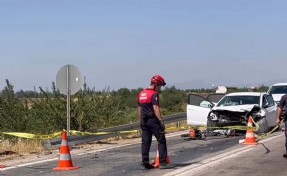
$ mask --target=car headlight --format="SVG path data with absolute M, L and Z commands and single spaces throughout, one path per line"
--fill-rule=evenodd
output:
M 263 118 L 261 117 L 265 117 L 266 113 L 267 112 L 265 112 L 261 110 L 261 111 L 258 112 L 251 115 L 251 116 L 254 120 L 256 122 L 261 119 Z M 248 120 L 247 118 L 246 120 Z
M 217 120 L 218 119 L 216 114 L 212 112 L 211 112 L 208 117 L 209 120 Z

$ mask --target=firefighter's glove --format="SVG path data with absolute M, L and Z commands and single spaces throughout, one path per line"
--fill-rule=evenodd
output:
M 161 126 L 163 131 L 165 131 L 165 125 L 163 121 L 160 121 Z

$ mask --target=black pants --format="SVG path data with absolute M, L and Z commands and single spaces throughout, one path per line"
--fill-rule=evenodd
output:
M 285 127 L 285 142 L 286 154 L 287 152 L 287 121 L 284 121 Z
M 163 129 L 161 125 L 159 120 L 155 117 L 154 118 L 144 119 L 143 118 L 141 122 L 142 136 L 142 142 L 141 146 L 142 156 L 142 162 L 145 163 L 149 163 L 149 156 L 150 148 L 152 141 L 152 135 L 154 135 L 158 143 L 158 147 L 160 163 L 164 163 L 166 161 L 167 153 L 167 148 L 165 134 Z

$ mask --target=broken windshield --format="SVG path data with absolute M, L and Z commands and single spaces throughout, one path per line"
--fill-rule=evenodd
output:
M 226 96 L 219 102 L 217 106 L 228 106 L 243 105 L 254 104 L 258 104 L 259 106 L 260 100 L 260 96 L 249 96 L 243 95 L 245 96 L 241 96 L 237 95 L 239 96 Z

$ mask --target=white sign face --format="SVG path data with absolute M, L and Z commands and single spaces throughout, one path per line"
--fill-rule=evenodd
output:
M 58 71 L 56 81 L 56 86 L 60 91 L 62 93 L 66 95 L 72 95 L 79 91 L 83 84 L 83 79 L 81 74 L 79 70 L 76 66 L 72 65 L 65 65 Z
M 216 91 L 216 93 L 224 93 L 224 95 L 227 91 L 227 88 L 223 86 L 219 86 Z

